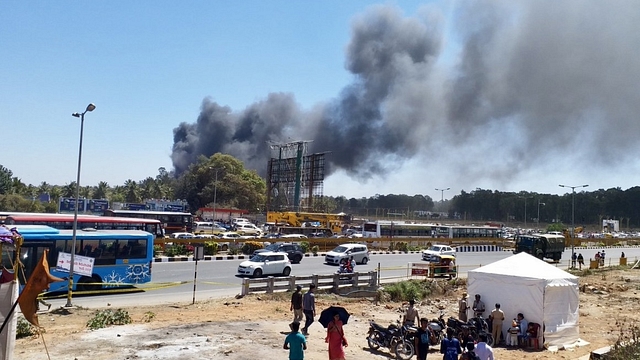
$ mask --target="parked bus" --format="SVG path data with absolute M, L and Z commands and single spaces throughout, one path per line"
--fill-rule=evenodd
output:
M 402 238 L 405 237 L 432 237 L 434 224 L 415 223 L 402 221 L 396 221 L 380 220 L 373 222 L 365 222 L 363 225 L 363 231 L 362 233 L 364 238 L 389 238 L 398 237 Z
M 484 226 L 443 225 L 407 222 L 403 221 L 394 221 L 380 220 L 375 222 L 367 222 L 363 224 L 363 237 L 368 238 L 392 238 L 396 237 L 401 238 L 417 237 L 460 238 L 483 238 L 487 237 L 494 238 L 500 238 L 502 233 L 500 227 Z
M 130 218 L 99 216 L 90 215 L 78 215 L 78 229 L 84 229 L 91 228 L 97 230 L 137 230 L 146 231 L 153 234 L 156 238 L 160 239 L 164 238 L 164 234 L 161 221 L 153 219 Z M 19 215 L 9 215 L 4 220 L 6 225 L 43 225 L 52 227 L 61 230 L 73 230 L 74 214 L 69 214 L 23 213 Z
M 181 212 L 155 211 L 148 211 L 142 210 L 138 211 L 134 210 L 113 210 L 109 209 L 104 212 L 104 216 L 118 217 L 141 218 L 152 219 L 159 220 L 163 225 L 165 234 L 169 235 L 176 232 L 193 232 L 193 215 L 189 213 Z
M 153 235 L 145 231 L 133 230 L 91 230 L 77 230 L 74 263 L 74 290 L 82 291 L 97 290 L 108 288 L 130 286 L 151 281 L 151 273 L 153 258 Z M 25 276 L 27 280 L 35 268 L 45 250 L 49 250 L 48 261 L 52 275 L 62 278 L 69 277 L 68 265 L 64 266 L 64 260 L 69 261 L 72 250 L 72 235 L 73 231 L 56 229 L 48 226 L 36 225 L 19 225 L 15 227 L 25 240 L 20 250 L 19 257 L 24 266 Z M 8 250 L 4 247 L 2 255 L 2 265 L 9 270 L 12 266 L 11 260 L 15 258 L 15 250 Z M 49 292 L 66 291 L 68 287 L 68 281 L 51 283 Z M 20 282 L 25 282 L 21 272 L 19 273 Z

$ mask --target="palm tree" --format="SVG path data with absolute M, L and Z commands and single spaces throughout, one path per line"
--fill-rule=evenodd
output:
M 99 199 L 108 199 L 108 194 L 110 189 L 108 183 L 104 181 L 102 181 L 98 183 L 97 187 L 94 192 L 94 198 Z
M 129 203 L 140 203 L 141 201 L 140 193 L 140 189 L 138 185 L 134 180 L 129 179 L 125 182 L 124 186 L 125 190 L 125 201 Z
M 69 198 L 75 198 L 75 192 L 76 182 L 74 181 L 70 183 L 63 186 L 62 191 L 62 197 Z

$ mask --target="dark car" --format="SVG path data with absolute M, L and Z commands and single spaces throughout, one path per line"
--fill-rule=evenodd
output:
M 304 252 L 301 246 L 297 244 L 287 243 L 276 243 L 268 245 L 266 248 L 254 251 L 253 255 L 268 251 L 275 252 L 286 252 L 291 263 L 300 263 L 304 256 Z

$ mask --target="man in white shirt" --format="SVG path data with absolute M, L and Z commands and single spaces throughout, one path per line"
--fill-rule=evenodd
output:
M 475 348 L 475 354 L 482 360 L 494 360 L 494 358 L 493 349 L 486 343 L 487 339 L 487 335 L 483 333 L 479 335 L 479 341 Z

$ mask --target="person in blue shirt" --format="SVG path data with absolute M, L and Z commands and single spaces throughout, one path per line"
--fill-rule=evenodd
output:
M 458 339 L 454 337 L 454 330 L 451 328 L 447 328 L 447 337 L 441 341 L 440 349 L 440 353 L 444 354 L 443 360 L 457 360 L 462 351 L 460 343 Z
M 286 336 L 283 347 L 284 349 L 289 350 L 289 360 L 304 360 L 304 352 L 307 348 L 305 336 L 299 332 L 300 324 L 299 322 L 293 322 L 290 326 L 292 331 Z

